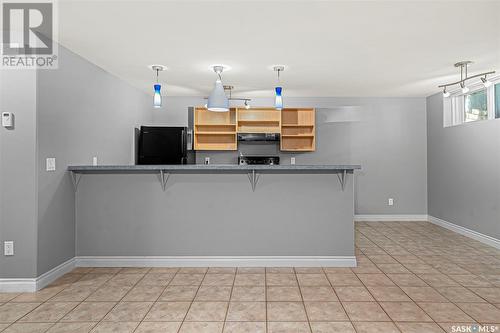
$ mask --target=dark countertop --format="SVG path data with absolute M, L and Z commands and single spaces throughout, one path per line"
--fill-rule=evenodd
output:
M 249 172 L 253 171 L 260 172 L 291 173 L 336 173 L 343 171 L 352 172 L 361 169 L 361 165 L 237 165 L 211 164 L 207 165 L 201 164 L 187 164 L 185 165 L 112 165 L 90 166 L 69 166 L 67 170 L 76 173 L 124 173 L 157 172 L 162 171 L 176 173 L 188 173 L 192 172 L 196 173 L 203 172 Z

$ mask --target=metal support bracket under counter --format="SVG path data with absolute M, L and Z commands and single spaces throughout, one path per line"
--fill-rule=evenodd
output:
M 258 182 L 262 174 L 333 174 L 337 175 L 342 191 L 344 191 L 348 174 L 353 174 L 355 170 L 361 170 L 361 165 L 218 165 L 189 164 L 185 165 L 135 165 L 103 166 L 69 166 L 68 170 L 71 176 L 75 191 L 76 193 L 83 174 L 116 174 L 123 173 L 127 174 L 144 173 L 158 174 L 162 190 L 165 191 L 170 176 L 175 173 L 179 174 L 200 173 L 243 173 L 247 175 L 251 185 L 252 191 L 255 191 Z

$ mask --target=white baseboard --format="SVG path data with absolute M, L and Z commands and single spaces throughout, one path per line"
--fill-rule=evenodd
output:
M 116 256 L 82 256 L 76 258 L 76 266 L 81 267 L 237 267 L 287 267 L 291 266 L 296 267 L 312 267 L 316 266 L 329 267 L 356 267 L 356 256 L 257 256 L 253 257 L 249 256 L 236 256 L 232 257 L 224 256 L 202 256 L 198 257 L 188 256 L 132 256 L 128 257 Z
M 71 271 L 75 266 L 75 258 L 72 258 L 47 272 L 36 278 L 0 278 L 0 292 L 34 292 L 43 288 L 63 275 Z
M 0 292 L 36 292 L 36 278 L 0 278 Z
M 447 221 L 437 218 L 433 216 L 428 216 L 428 220 L 429 222 L 447 229 L 468 237 L 476 240 L 496 248 L 496 249 L 500 249 L 500 240 L 492 237 L 469 229 Z
M 75 258 L 72 258 L 38 277 L 36 280 L 36 290 L 40 290 L 54 281 L 65 274 L 71 272 L 75 267 Z
M 376 222 L 380 221 L 384 222 L 405 221 L 428 221 L 428 215 L 424 214 L 415 214 L 393 215 L 375 215 L 369 214 L 371 215 L 355 215 L 354 218 L 355 221 L 370 222 Z

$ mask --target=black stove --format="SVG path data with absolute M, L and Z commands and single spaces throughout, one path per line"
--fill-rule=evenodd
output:
M 238 159 L 238 164 L 241 165 L 279 165 L 279 157 L 277 156 L 239 156 Z

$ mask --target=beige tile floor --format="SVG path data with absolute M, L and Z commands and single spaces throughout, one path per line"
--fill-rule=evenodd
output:
M 452 332 L 453 326 L 474 324 L 500 326 L 500 251 L 428 223 L 414 222 L 356 223 L 356 248 L 358 267 L 354 268 L 146 268 L 78 268 L 37 293 L 0 293 L 0 331 L 30 333 L 53 332 L 209 332 L 296 332 L 419 333 Z

